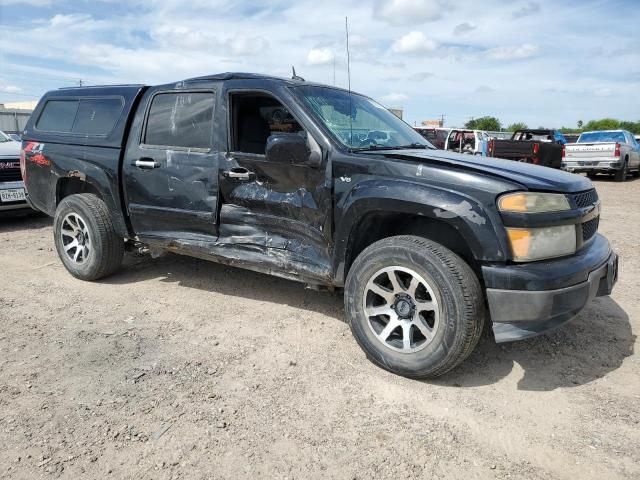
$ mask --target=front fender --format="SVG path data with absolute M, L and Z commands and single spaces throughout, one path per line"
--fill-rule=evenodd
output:
M 477 262 L 504 262 L 508 255 L 507 239 L 498 213 L 495 206 L 495 199 L 491 193 L 482 201 L 460 192 L 441 187 L 394 179 L 395 180 L 371 180 L 360 182 L 342 196 L 336 205 L 336 227 L 334 257 L 334 270 L 337 282 L 343 282 L 345 275 L 345 267 L 350 241 L 361 219 L 371 212 L 408 214 L 421 216 L 446 223 L 458 231 L 467 244 Z

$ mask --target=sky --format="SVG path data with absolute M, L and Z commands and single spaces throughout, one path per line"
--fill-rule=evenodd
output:
M 577 121 L 606 117 L 640 121 L 640 0 L 489 1 L 459 0 L 265 0 L 260 2 L 215 0 L 0 0 L 0 103 L 38 99 L 47 90 L 79 84 L 140 83 L 154 85 L 217 72 L 256 72 L 288 77 L 294 64 L 298 75 L 310 80 L 347 87 L 345 16 L 349 19 L 352 89 L 375 98 L 386 106 L 404 108 L 404 119 L 412 124 L 444 115 L 446 126 L 460 126 L 470 119 L 492 114 L 506 125 L 521 121 L 532 127 L 574 127 Z

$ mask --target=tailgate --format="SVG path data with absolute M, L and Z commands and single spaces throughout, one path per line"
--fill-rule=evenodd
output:
M 533 143 L 528 141 L 506 140 L 498 140 L 494 142 L 494 146 L 493 157 L 504 158 L 530 157 L 533 153 Z
M 615 143 L 608 143 L 591 143 L 569 144 L 565 146 L 565 158 L 573 160 L 582 160 L 599 159 L 604 157 L 613 159 L 615 151 Z

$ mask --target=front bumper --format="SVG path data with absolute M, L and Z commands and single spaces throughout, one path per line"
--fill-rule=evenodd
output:
M 497 343 L 523 339 L 541 334 L 566 323 L 574 318 L 594 297 L 609 295 L 617 279 L 618 273 L 618 255 L 611 250 L 607 239 L 597 234 L 587 247 L 573 256 L 563 259 L 499 267 L 482 267 L 485 278 L 487 298 L 493 325 L 494 335 Z M 517 285 L 519 289 L 510 288 Z

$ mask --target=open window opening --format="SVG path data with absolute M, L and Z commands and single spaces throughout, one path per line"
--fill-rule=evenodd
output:
M 458 131 L 452 130 L 449 137 L 448 150 L 453 151 L 459 153 L 473 153 L 476 149 L 476 140 L 474 132 L 462 131 Z
M 275 133 L 296 133 L 304 136 L 306 135 L 302 127 L 279 101 L 271 96 L 261 93 L 236 93 L 231 95 L 231 142 L 232 151 L 264 155 L 268 137 Z

